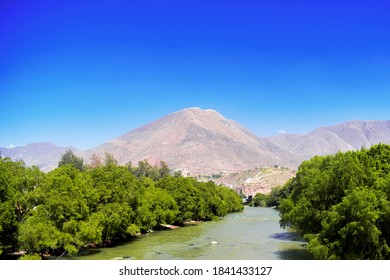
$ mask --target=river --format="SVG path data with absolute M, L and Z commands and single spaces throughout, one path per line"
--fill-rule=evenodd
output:
M 306 249 L 305 242 L 298 234 L 279 227 L 279 213 L 276 209 L 253 207 L 245 207 L 244 212 L 229 214 L 219 221 L 203 222 L 195 225 L 185 226 L 172 230 L 158 231 L 142 235 L 129 242 L 120 244 L 114 246 L 95 249 L 90 249 L 83 251 L 76 257 L 68 257 L 67 259 L 107 260 L 111 259 L 168 260 L 264 260 L 287 259 L 312 259 Z

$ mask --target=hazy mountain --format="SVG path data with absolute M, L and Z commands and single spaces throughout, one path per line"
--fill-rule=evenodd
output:
M 166 161 L 168 165 L 176 169 L 180 169 L 191 174 L 229 172 L 263 166 L 291 163 L 291 157 L 286 157 L 289 153 L 275 144 L 272 151 L 269 146 L 274 146 L 266 140 L 261 140 L 247 129 L 233 120 L 229 120 L 214 110 L 203 110 L 199 108 L 189 108 L 171 114 L 110 141 L 88 152 L 90 155 L 94 153 L 101 156 L 106 152 L 113 154 L 121 165 L 130 161 L 134 164 L 145 159 L 154 165 L 162 160 Z
M 49 171 L 57 167 L 62 155 L 69 149 L 76 153 L 79 151 L 75 148 L 71 147 L 61 147 L 45 142 L 39 142 L 17 147 L 7 148 L 0 147 L 0 150 L 2 157 L 9 157 L 15 160 L 23 160 L 27 166 L 37 165 L 42 171 Z
M 70 147 L 59 147 L 49 143 L 35 143 L 20 147 L 8 148 L 0 148 L 1 156 L 8 156 L 16 160 L 24 160 L 27 165 L 36 165 L 45 171 L 55 168 L 63 153 L 68 149 L 72 149 L 76 155 L 83 156 L 86 162 L 95 154 L 103 158 L 106 152 L 112 154 L 121 165 L 131 161 L 135 166 L 141 160 L 145 159 L 155 165 L 162 160 L 168 163 L 171 168 L 180 169 L 186 174 L 205 174 L 228 173 L 276 165 L 296 169 L 302 161 L 316 155 L 332 154 L 341 151 L 360 149 L 363 145 L 367 147 L 380 142 L 390 144 L 390 121 L 353 121 L 326 127 L 321 127 L 305 135 L 283 134 L 274 137 L 260 138 L 235 121 L 227 119 L 214 110 L 203 110 L 199 108 L 189 108 L 168 115 L 90 150 L 82 152 Z
M 382 143 L 390 144 L 390 121 L 352 121 L 332 126 L 324 127 L 319 128 L 306 135 L 300 135 L 282 134 L 275 137 L 270 137 L 269 140 L 273 143 L 297 155 L 300 155 L 307 160 L 315 155 L 320 155 L 333 154 L 339 151 L 356 150 L 361 148 L 362 146 L 369 147 L 375 144 Z

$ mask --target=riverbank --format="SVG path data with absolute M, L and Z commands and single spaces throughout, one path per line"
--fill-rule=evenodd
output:
M 100 244 L 91 243 L 81 248 L 80 249 L 78 255 L 87 255 L 91 252 L 98 250 L 103 250 L 106 248 L 114 248 L 118 246 L 122 246 L 122 245 L 137 241 L 137 238 L 140 238 L 161 232 L 179 229 L 179 228 L 189 226 L 196 226 L 206 221 L 199 221 L 192 220 L 184 222 L 180 227 L 179 225 L 161 224 L 155 228 L 147 230 L 146 232 L 137 234 L 127 239 L 119 240 L 106 240 L 104 243 Z M 63 259 L 72 258 L 66 253 L 62 252 L 61 254 L 54 254 L 46 253 L 41 256 L 43 260 L 55 260 L 63 258 Z M 123 259 L 129 259 L 129 256 L 124 256 Z
M 217 259 L 222 260 L 249 260 L 296 259 L 312 259 L 304 246 L 306 242 L 296 233 L 279 227 L 279 211 L 269 208 L 245 207 L 243 212 L 226 215 L 223 220 L 217 221 L 197 222 L 195 226 L 182 226 L 174 230 L 165 230 L 142 234 L 130 241 L 102 248 L 93 248 L 83 251 L 78 256 L 62 258 L 77 260 L 85 259 L 90 260 L 130 259 L 139 260 L 213 260 Z M 218 244 L 210 244 L 215 240 Z

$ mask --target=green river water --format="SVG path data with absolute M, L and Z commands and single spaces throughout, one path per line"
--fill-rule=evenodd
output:
M 245 207 L 243 212 L 226 215 L 221 221 L 203 222 L 196 225 L 186 226 L 172 230 L 158 231 L 142 235 L 129 242 L 107 247 L 82 251 L 77 257 L 67 258 L 68 259 L 106 260 L 115 259 L 158 260 L 164 259 L 169 260 L 263 260 L 286 259 L 312 259 L 306 249 L 305 242 L 295 233 L 279 227 L 279 211 L 269 208 Z M 212 240 L 219 243 L 211 244 Z

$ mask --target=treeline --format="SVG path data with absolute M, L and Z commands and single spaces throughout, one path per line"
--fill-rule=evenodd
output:
M 105 162 L 94 162 L 89 166 L 84 165 L 83 161 L 68 151 L 62 158 L 59 167 L 46 174 L 42 172 L 36 167 L 26 167 L 22 161 L 15 162 L 7 158 L 0 158 L 0 255 L 5 256 L 17 250 L 27 251 L 23 258 L 40 258 L 43 253 L 58 254 L 64 253 L 77 254 L 80 248 L 93 244 L 102 244 L 107 241 L 124 240 L 164 224 L 181 224 L 190 220 L 213 220 L 234 211 L 241 211 L 243 208 L 240 197 L 231 189 L 216 185 L 212 182 L 199 182 L 192 178 L 184 178 L 178 173 L 172 175 L 165 162 L 158 166 L 152 166 L 144 160 L 138 167 L 130 166 L 118 166 L 115 159 L 107 154 Z
M 295 177 L 283 187 L 279 201 L 279 209 L 281 213 L 281 226 L 290 226 L 301 232 L 308 241 L 308 248 L 317 259 L 390 259 L 390 145 L 379 144 L 367 149 L 363 148 L 359 151 L 353 151 L 326 156 L 317 156 L 301 164 Z
M 287 182 L 285 186 L 277 186 L 273 188 L 269 194 L 257 193 L 256 193 L 250 206 L 261 207 L 271 207 L 278 208 L 281 201 L 285 198 L 287 198 L 291 190 L 291 186 L 290 188 Z

